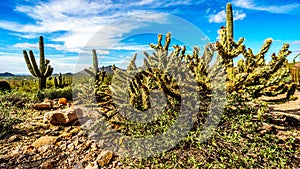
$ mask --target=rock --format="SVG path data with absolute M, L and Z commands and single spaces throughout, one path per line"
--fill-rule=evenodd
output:
M 31 145 L 26 147 L 25 146 L 23 153 L 25 155 L 32 155 L 36 153 L 37 149 L 33 148 L 35 147 Z
M 84 131 L 80 131 L 77 135 L 79 137 L 86 136 L 88 134 Z
M 74 150 L 74 148 L 75 148 L 73 143 L 71 143 L 67 145 L 68 152 L 69 150 L 70 152 Z
M 80 144 L 79 139 L 76 139 L 74 142 L 74 146 L 76 147 Z
M 51 104 L 52 103 L 37 103 L 32 106 L 32 107 L 37 110 L 49 110 L 53 108 Z
M 52 100 L 46 99 L 41 103 L 37 103 L 32 106 L 34 109 L 39 110 L 49 110 L 53 108 L 54 108 L 54 101 Z
M 73 135 L 76 135 L 77 134 L 82 130 L 78 127 L 73 129 L 69 132 Z
M 103 150 L 97 158 L 96 161 L 97 162 L 99 166 L 104 166 L 110 163 L 113 157 L 113 153 L 110 151 L 104 150 L 104 152 Z
M 52 169 L 53 167 L 51 163 L 49 162 L 45 162 L 41 164 L 40 168 L 43 169 Z
M 59 139 L 64 140 L 64 139 L 68 139 L 72 138 L 72 134 L 70 133 L 64 133 L 60 135 L 59 134 Z
M 42 137 L 41 137 L 38 139 L 33 143 L 32 144 L 33 147 L 38 148 L 42 146 L 55 143 L 55 142 L 57 138 L 58 137 L 52 136 L 44 136 Z
M 98 149 L 98 147 L 96 143 L 93 143 L 91 146 L 91 151 L 97 151 Z
M 61 98 L 58 100 L 58 104 L 61 105 L 67 105 L 67 103 L 68 103 L 66 98 Z
M 48 144 L 43 146 L 42 146 L 38 148 L 38 152 L 43 153 L 47 152 L 51 147 L 52 146 Z
M 98 162 L 91 162 L 93 163 L 89 163 L 89 165 L 84 168 L 86 169 L 99 169 L 99 167 L 97 163 Z
M 82 117 L 82 110 L 79 108 L 66 108 L 68 109 L 58 110 L 52 111 L 45 113 L 44 118 L 44 124 L 45 122 L 49 122 L 53 125 L 67 125 L 71 124 L 77 120 L 78 118 Z
M 17 141 L 19 140 L 19 136 L 18 135 L 14 135 L 8 138 L 8 142 L 12 142 Z

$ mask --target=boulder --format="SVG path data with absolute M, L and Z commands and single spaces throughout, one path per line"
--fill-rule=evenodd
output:
M 50 122 L 53 125 L 69 125 L 76 121 L 77 119 L 82 117 L 82 110 L 79 108 L 74 108 L 72 107 L 70 108 L 59 110 L 52 111 L 45 113 L 44 118 L 44 123 Z
M 99 167 L 97 163 L 98 162 L 93 162 L 91 163 L 84 168 L 86 169 L 99 169 Z
M 68 103 L 66 98 L 59 98 L 58 103 L 60 105 L 67 105 L 67 103 Z
M 49 110 L 53 108 L 54 108 L 54 101 L 52 100 L 45 99 L 44 102 L 40 103 L 37 103 L 32 106 L 34 109 L 39 110 Z
M 113 152 L 106 150 L 104 150 L 104 152 L 103 150 L 97 158 L 96 161 L 97 162 L 99 166 L 104 166 L 110 163 L 113 157 Z
M 46 145 L 55 143 L 55 142 L 57 138 L 58 137 L 52 136 L 45 136 L 41 137 L 38 139 L 33 143 L 32 144 L 33 147 L 38 148 L 43 146 Z

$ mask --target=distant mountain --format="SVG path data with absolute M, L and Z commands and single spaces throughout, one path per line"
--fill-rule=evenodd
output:
M 69 72 L 70 73 L 64 73 L 61 75 L 65 76 L 69 76 L 73 75 L 73 74 Z M 53 73 L 52 76 L 58 76 L 60 74 L 58 73 Z
M 111 74 L 113 74 L 112 66 L 110 65 L 111 66 L 106 66 L 104 67 L 104 71 L 106 71 L 106 73 Z M 80 71 L 74 74 L 77 75 L 89 75 L 85 70 L 81 70 L 83 71 Z M 100 67 L 99 70 L 102 70 L 102 67 Z
M 3 77 L 12 76 L 16 76 L 14 74 L 7 72 L 3 73 L 0 73 L 0 76 Z
M 104 71 L 106 71 L 108 73 L 113 73 L 112 66 L 110 65 L 111 66 L 106 66 L 104 67 Z M 102 67 L 99 69 L 102 70 Z

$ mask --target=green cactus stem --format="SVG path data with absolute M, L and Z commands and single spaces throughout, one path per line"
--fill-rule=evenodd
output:
M 64 88 L 66 86 L 65 79 L 62 75 L 61 72 L 58 77 L 54 77 L 54 82 L 55 88 Z
M 228 41 L 232 41 L 233 39 L 233 18 L 232 7 L 231 3 L 228 3 L 226 6 L 226 22 L 227 36 L 228 38 L 227 39 Z
M 108 93 L 108 87 L 105 83 L 104 85 L 105 79 L 106 76 L 107 78 L 106 72 L 104 69 L 104 65 L 100 71 L 98 65 L 98 60 L 96 50 L 94 49 L 92 50 L 93 62 L 93 67 L 89 69 L 85 69 L 86 72 L 93 77 L 94 77 L 94 81 L 95 87 L 94 92 L 96 96 L 96 99 L 99 103 L 100 101 L 104 102 L 107 101 L 108 97 L 106 96 L 108 96 L 107 91 Z
M 40 64 L 38 69 L 38 67 L 33 53 L 30 49 L 29 52 L 29 57 L 26 50 L 23 50 L 24 59 L 31 74 L 39 79 L 39 90 L 42 90 L 46 88 L 46 83 L 47 77 L 50 77 L 53 72 L 53 68 L 49 65 L 50 61 L 46 59 L 45 60 L 44 47 L 43 37 L 41 36 L 40 35 L 39 42 L 40 60 Z
M 92 63 L 93 61 L 93 67 L 89 69 L 85 69 L 86 72 L 95 78 L 95 80 L 98 79 L 98 75 L 99 69 L 98 64 L 98 60 L 97 56 L 96 51 L 95 49 L 92 49 L 92 54 L 93 58 Z

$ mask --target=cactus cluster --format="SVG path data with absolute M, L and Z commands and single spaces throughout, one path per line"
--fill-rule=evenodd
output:
M 155 90 L 161 90 L 167 96 L 168 104 L 178 103 L 181 97 L 177 79 L 183 79 L 183 77 L 173 77 L 168 74 L 170 70 L 178 68 L 182 63 L 187 64 L 186 68 L 192 72 L 193 77 L 198 84 L 194 86 L 185 85 L 192 88 L 196 88 L 201 94 L 209 94 L 213 87 L 217 89 L 222 87 L 212 86 L 211 80 L 222 76 L 222 72 L 226 74 L 226 92 L 228 96 L 233 95 L 238 96 L 241 100 L 248 101 L 256 99 L 264 95 L 269 96 L 274 96 L 286 93 L 286 97 L 289 98 L 293 95 L 296 87 L 294 83 L 288 84 L 283 80 L 290 75 L 290 71 L 287 65 L 287 61 L 286 57 L 291 53 L 288 49 L 289 45 L 285 43 L 277 55 L 273 52 L 270 63 L 266 63 L 265 56 L 269 49 L 272 43 L 272 39 L 267 39 L 258 54 L 254 55 L 250 48 L 246 49 L 244 43 L 244 38 L 240 38 L 238 42 L 235 42 L 233 36 L 233 26 L 232 5 L 228 3 L 226 9 L 226 27 L 221 27 L 219 34 L 219 40 L 214 44 L 207 44 L 201 57 L 199 53 L 199 48 L 195 47 L 192 55 L 185 54 L 185 47 L 173 46 L 174 50 L 170 54 L 168 51 L 171 39 L 170 33 L 167 33 L 164 46 L 162 44 L 162 35 L 158 35 L 158 45 L 150 44 L 150 47 L 155 50 L 152 57 L 146 52 L 143 68 L 139 68 L 135 65 L 136 55 L 134 55 L 125 72 L 118 69 L 114 69 L 114 77 L 123 85 L 112 84 L 111 89 L 115 96 L 117 101 L 121 103 L 126 103 L 125 99 L 129 99 L 129 104 L 137 109 L 145 111 L 150 107 L 149 98 L 149 94 Z M 217 63 L 214 67 L 209 68 L 213 55 L 216 50 L 218 54 Z M 235 65 L 233 60 L 242 54 L 243 58 Z M 221 71 L 225 68 L 224 72 Z
M 135 63 L 137 55 L 134 55 L 125 71 L 114 67 L 114 75 L 112 83 L 110 87 L 113 95 L 113 100 L 117 110 L 114 110 L 127 117 L 134 117 L 142 121 L 149 118 L 149 114 L 167 113 L 171 117 L 175 118 L 174 112 L 190 116 L 185 118 L 197 117 L 200 113 L 203 116 L 209 107 L 212 96 L 212 90 L 221 91 L 224 87 L 221 82 L 224 77 L 224 71 L 219 61 L 211 66 L 214 49 L 212 44 L 207 44 L 201 56 L 200 49 L 195 47 L 192 54 L 186 54 L 186 47 L 181 47 L 177 45 L 173 45 L 173 50 L 169 51 L 171 39 L 171 33 L 166 33 L 164 45 L 162 42 L 162 35 L 158 34 L 158 41 L 157 45 L 151 43 L 150 46 L 154 51 L 152 55 L 145 52 L 144 63 L 142 67 L 138 67 Z M 219 85 L 211 82 L 218 79 L 220 83 Z M 211 107 L 219 107 L 216 104 Z
M 300 63 L 296 63 L 296 58 L 300 56 L 300 53 L 296 55 L 293 59 L 293 64 L 295 64 L 291 67 L 291 71 L 292 81 L 298 85 L 299 85 L 299 73 Z
M 277 55 L 273 52 L 270 63 L 265 62 L 265 56 L 269 49 L 272 43 L 272 39 L 267 39 L 258 54 L 254 55 L 250 48 L 246 49 L 244 43 L 244 38 L 240 38 L 238 42 L 235 42 L 233 36 L 233 26 L 232 5 L 228 3 L 226 9 L 226 27 L 221 27 L 219 34 L 219 41 L 213 44 L 208 43 L 205 47 L 201 56 L 199 47 L 194 47 L 192 54 L 186 54 L 186 47 L 181 47 L 177 45 L 173 45 L 173 51 L 169 51 L 171 39 L 171 33 L 166 34 L 164 44 L 162 44 L 162 34 L 158 35 L 158 44 L 149 44 L 154 51 L 152 55 L 144 52 L 145 56 L 143 66 L 139 67 L 135 64 L 137 55 L 133 56 L 126 70 L 122 70 L 113 65 L 114 74 L 112 83 L 109 87 L 101 88 L 105 74 L 103 71 L 99 71 L 96 53 L 97 52 L 93 51 L 93 63 L 94 67 L 93 71 L 86 71 L 95 77 L 96 93 L 102 96 L 99 100 L 99 106 L 106 109 L 105 115 L 110 118 L 117 115 L 118 119 L 131 118 L 130 113 L 140 120 L 143 120 L 139 114 L 148 113 L 153 113 L 171 110 L 175 112 L 182 110 L 182 106 L 195 107 L 199 107 L 197 111 L 202 113 L 217 106 L 212 104 L 213 90 L 217 95 L 225 90 L 228 102 L 237 100 L 229 100 L 235 96 L 240 101 L 246 102 L 251 101 L 255 101 L 260 97 L 264 95 L 269 96 L 275 96 L 281 94 L 285 94 L 288 99 L 294 94 L 296 87 L 296 83 L 288 84 L 283 80 L 290 75 L 290 71 L 287 65 L 287 57 L 290 53 L 288 44 L 284 44 L 282 48 Z M 215 62 L 212 66 L 212 58 L 217 51 L 217 57 Z M 244 57 L 234 64 L 234 59 L 240 56 Z M 192 100 L 198 100 L 199 97 L 201 101 L 196 103 Z M 192 109 L 187 108 L 183 110 L 187 112 Z M 187 102 L 184 98 L 189 98 Z M 116 123 L 120 124 L 120 120 Z
M 288 44 L 284 44 L 282 48 L 277 55 L 274 52 L 271 56 L 271 61 L 267 64 L 264 58 L 272 43 L 272 39 L 267 39 L 258 54 L 254 55 L 250 47 L 247 50 L 243 43 L 245 38 L 240 38 L 238 42 L 234 41 L 232 32 L 233 28 L 232 21 L 232 8 L 229 2 L 226 9 L 226 27 L 221 27 L 219 34 L 219 40 L 216 44 L 216 49 L 226 69 L 227 77 L 227 93 L 237 94 L 244 99 L 249 100 L 256 99 L 263 95 L 274 96 L 286 93 L 288 99 L 295 92 L 295 84 L 287 84 L 284 82 L 284 78 L 290 76 L 290 71 L 287 65 L 288 62 L 286 57 L 292 52 L 288 50 L 289 46 Z M 238 61 L 235 67 L 232 60 L 240 55 L 244 57 Z
M 63 88 L 67 85 L 65 81 L 65 79 L 62 75 L 61 72 L 58 77 L 54 77 L 54 84 L 55 88 Z
M 26 50 L 23 50 L 23 53 L 25 61 L 30 72 L 33 76 L 38 77 L 39 81 L 39 90 L 42 90 L 46 88 L 46 83 L 47 77 L 50 77 L 53 72 L 53 69 L 49 63 L 51 62 L 49 60 L 45 59 L 44 48 L 44 43 L 43 38 L 44 37 L 40 36 L 39 41 L 40 60 L 40 64 L 38 69 L 38 67 L 33 53 L 30 49 L 29 52 L 29 57 Z

